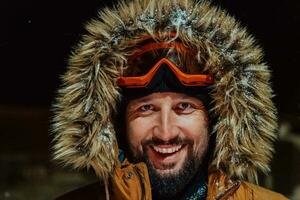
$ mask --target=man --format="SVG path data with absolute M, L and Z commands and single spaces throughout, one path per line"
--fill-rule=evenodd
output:
M 186 0 L 169 1 L 147 0 L 134 0 L 133 2 L 121 3 L 114 9 L 105 9 L 100 14 L 100 19 L 92 21 L 87 27 L 88 32 L 70 59 L 69 69 L 63 78 L 64 84 L 57 99 L 53 129 L 55 133 L 55 158 L 75 168 L 92 167 L 102 181 L 77 190 L 61 197 L 60 199 L 287 199 L 281 195 L 252 184 L 245 181 L 257 181 L 257 170 L 268 173 L 272 150 L 272 142 L 276 137 L 274 131 L 276 127 L 276 111 L 271 100 L 272 91 L 269 85 L 269 70 L 262 60 L 262 52 L 253 39 L 232 17 L 204 2 L 197 2 Z

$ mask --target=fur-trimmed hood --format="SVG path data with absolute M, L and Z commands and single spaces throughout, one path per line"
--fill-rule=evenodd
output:
M 112 123 L 112 115 L 116 110 L 116 106 L 121 97 L 120 91 L 116 83 L 117 78 L 126 64 L 127 58 L 135 44 L 143 35 L 152 35 L 157 40 L 171 40 L 163 33 L 176 32 L 176 39 L 198 51 L 199 60 L 214 77 L 214 88 L 211 93 L 214 105 L 211 111 L 218 117 L 213 129 L 216 135 L 216 144 L 212 161 L 210 165 L 225 172 L 229 177 L 250 180 L 256 180 L 257 169 L 266 173 L 269 169 L 268 165 L 272 155 L 272 143 L 276 136 L 274 132 L 277 126 L 276 121 L 276 110 L 271 100 L 272 94 L 269 81 L 270 77 L 269 67 L 262 61 L 262 50 L 257 46 L 255 41 L 239 23 L 225 12 L 203 1 L 197 2 L 193 0 L 134 0 L 129 2 L 121 2 L 113 9 L 106 8 L 101 11 L 98 18 L 91 21 L 86 27 L 88 32 L 83 38 L 70 58 L 67 71 L 63 77 L 63 85 L 59 90 L 57 100 L 54 106 L 54 117 L 52 125 L 52 130 L 55 136 L 54 143 L 55 158 L 75 168 L 93 167 L 98 175 L 103 178 L 107 178 L 116 165 L 118 148 L 117 141 L 118 136 Z

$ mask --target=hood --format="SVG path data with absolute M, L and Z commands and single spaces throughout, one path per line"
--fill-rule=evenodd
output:
M 272 94 L 269 81 L 270 77 L 269 67 L 262 60 L 262 51 L 253 38 L 235 19 L 222 10 L 211 5 L 205 1 L 181 0 L 135 0 L 126 2 L 122 1 L 112 9 L 105 8 L 100 11 L 98 18 L 91 21 L 86 25 L 87 31 L 69 59 L 69 65 L 66 72 L 62 78 L 63 82 L 53 107 L 54 115 L 52 126 L 52 131 L 54 135 L 54 158 L 66 165 L 70 165 L 76 168 L 93 168 L 99 177 L 106 178 L 110 175 L 117 163 L 118 146 L 117 141 L 118 136 L 112 123 L 112 116 L 122 95 L 115 81 L 126 65 L 128 55 L 141 39 L 149 36 L 159 41 L 179 40 L 189 47 L 197 50 L 199 62 L 214 76 L 215 81 L 211 94 L 213 105 L 211 111 L 218 119 L 212 130 L 216 135 L 216 143 L 210 167 L 220 169 L 230 177 L 252 181 L 257 179 L 257 171 L 268 172 L 268 166 L 273 150 L 272 143 L 276 136 L 276 110 L 271 100 Z M 171 38 L 166 36 L 170 31 L 177 34 Z

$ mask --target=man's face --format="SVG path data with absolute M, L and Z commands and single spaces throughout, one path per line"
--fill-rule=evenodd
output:
M 151 181 L 153 186 L 153 181 L 162 182 L 168 179 L 171 185 L 175 180 L 180 180 L 178 184 L 171 189 L 180 190 L 180 184 L 185 186 L 198 169 L 206 153 L 209 141 L 208 126 L 208 118 L 206 110 L 201 101 L 196 98 L 180 93 L 166 92 L 161 93 L 154 93 L 144 97 L 130 101 L 126 110 L 126 126 L 129 145 L 133 158 L 137 161 L 143 161 L 147 163 L 150 175 L 155 177 Z M 179 176 L 189 176 L 187 177 L 177 177 Z

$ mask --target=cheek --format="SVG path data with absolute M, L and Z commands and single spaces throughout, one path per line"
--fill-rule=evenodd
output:
M 188 116 L 183 116 L 180 123 L 181 128 L 184 133 L 188 138 L 192 139 L 194 143 L 193 150 L 196 152 L 203 152 L 207 148 L 209 140 L 208 120 L 207 116 L 204 112 L 200 111 Z
M 149 120 L 143 118 L 139 118 L 127 122 L 127 128 L 126 133 L 127 131 L 127 136 L 131 151 L 135 156 L 138 152 L 142 152 L 142 141 L 143 141 L 148 138 L 150 134 L 149 133 L 151 129 L 150 124 L 151 124 Z

